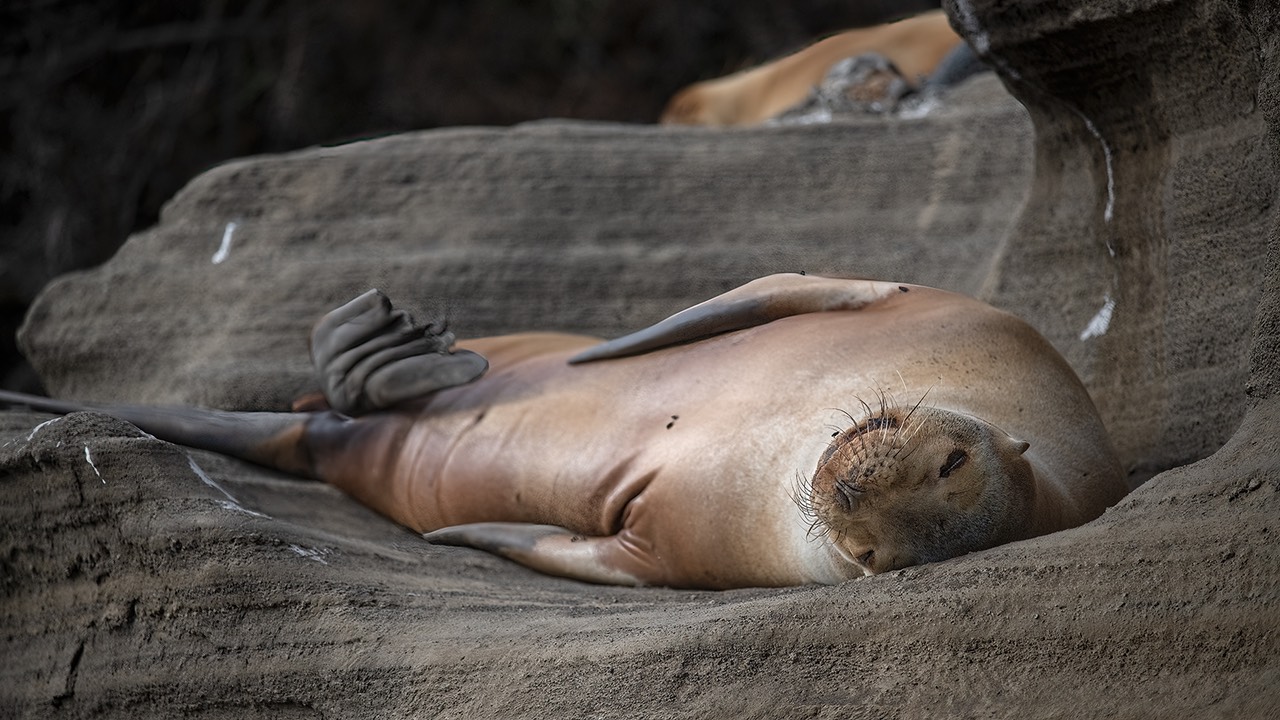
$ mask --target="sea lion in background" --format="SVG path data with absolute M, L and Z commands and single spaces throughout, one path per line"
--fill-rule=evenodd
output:
M 963 42 L 940 9 L 888 24 L 847 31 L 821 40 L 795 53 L 763 65 L 719 78 L 696 83 L 676 92 L 660 116 L 660 123 L 713 126 L 717 127 L 758 124 L 775 117 L 804 100 L 834 64 L 846 58 L 873 52 L 884 56 L 910 81 L 929 75 L 950 52 Z
M 914 285 L 784 274 L 761 278 L 611 343 L 575 334 L 530 333 L 453 342 L 436 330 L 423 335 L 374 290 L 325 317 L 313 335 L 313 353 L 329 403 L 349 412 L 251 413 L 139 406 L 92 406 L 174 442 L 221 452 L 334 484 L 368 506 L 439 543 L 481 548 L 546 573 L 600 583 L 712 588 L 827 583 L 946 558 L 1081 524 L 1099 515 L 1126 492 L 1120 467 L 1085 388 L 1057 352 L 1025 322 L 968 297 Z M 4 393 L 0 398 L 60 413 L 84 407 Z

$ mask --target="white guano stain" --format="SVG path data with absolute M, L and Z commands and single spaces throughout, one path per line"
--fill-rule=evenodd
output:
M 1090 321 L 1080 335 L 1080 340 L 1084 341 L 1104 335 L 1107 331 L 1110 323 L 1115 306 L 1115 300 L 1109 295 L 1105 295 L 1103 306 Z
M 207 485 L 222 493 L 226 498 L 232 502 L 237 502 L 233 496 L 221 486 L 209 477 L 190 455 L 187 455 L 189 466 L 199 479 Z
M 104 485 L 106 483 L 105 479 L 96 466 L 91 455 L 89 445 L 84 445 L 84 455 L 86 461 Z
M 225 509 L 238 512 L 255 517 L 266 519 L 272 519 L 270 515 L 252 510 L 241 505 L 234 501 L 219 501 L 219 505 Z
M 977 54 L 987 60 L 1010 78 L 1021 81 L 1021 75 L 1004 60 L 990 52 L 990 36 L 978 21 L 968 0 L 955 0 L 954 4 L 959 21 Z M 1107 199 L 1103 215 L 1105 223 L 1109 224 L 1112 220 L 1115 200 L 1114 162 L 1112 148 L 1092 120 L 1077 107 L 1064 102 L 1068 108 L 1081 118 L 1089 131 L 1099 143 L 1103 151 L 1107 178 Z M 1107 248 L 1112 257 L 1115 257 L 1115 251 L 1108 239 Z
M 1112 220 L 1115 198 L 1115 187 L 1113 163 L 1113 154 L 1110 146 L 1091 119 L 1086 116 L 1077 108 L 1073 108 L 1077 115 L 1082 119 L 1090 133 L 1097 139 L 1104 153 L 1105 165 L 1107 180 L 1107 200 L 1104 210 L 1104 222 L 1108 223 Z M 1114 258 L 1115 253 L 1108 241 L 1108 250 Z
M 328 562 L 323 558 L 332 552 L 327 549 L 318 549 L 308 548 L 292 544 L 288 548 L 301 557 L 315 561 L 328 566 Z
M 220 246 L 212 257 L 212 264 L 220 264 L 228 258 L 233 235 L 238 226 L 237 222 L 231 221 L 225 227 Z
M 187 455 L 190 468 L 205 484 L 223 494 L 227 499 L 219 501 L 219 505 L 225 509 L 240 512 L 252 516 L 267 519 L 272 519 L 269 515 L 243 507 L 227 490 L 209 477 L 190 455 Z
M 28 442 L 32 441 L 38 432 L 47 426 L 59 421 L 63 417 L 56 417 L 38 424 L 28 435 L 26 439 Z

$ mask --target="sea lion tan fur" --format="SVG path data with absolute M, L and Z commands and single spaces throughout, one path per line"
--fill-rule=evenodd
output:
M 757 124 L 777 116 L 804 100 L 834 64 L 846 58 L 873 52 L 884 56 L 907 78 L 913 81 L 932 72 L 946 55 L 961 42 L 942 11 L 938 10 L 880 26 L 846 31 L 819 41 L 795 53 L 760 66 L 719 78 L 696 83 L 681 90 L 669 101 L 660 118 L 661 123 L 720 127 Z
M 462 341 L 451 355 L 438 346 L 395 350 L 417 340 L 383 296 L 369 293 L 322 320 L 312 341 L 327 396 L 362 408 L 357 418 L 330 411 L 303 413 L 228 413 L 187 408 L 99 407 L 163 438 L 227 453 L 332 483 L 370 507 L 440 543 L 482 548 L 543 572 L 594 582 L 712 588 L 827 583 L 945 558 L 1087 522 L 1124 494 L 1121 471 L 1089 396 L 1061 357 L 1025 322 L 970 298 L 921 286 L 794 275 L 764 277 L 616 341 L 556 333 L 532 333 Z M 51 400 L 30 405 L 65 412 L 74 407 Z

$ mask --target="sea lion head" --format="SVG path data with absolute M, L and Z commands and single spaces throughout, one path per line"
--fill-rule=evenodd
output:
M 916 405 L 903 408 L 883 407 L 837 435 L 824 453 L 810 482 L 797 493 L 797 501 L 811 523 L 812 533 L 827 538 L 844 558 L 868 575 L 921 563 L 939 561 L 1027 536 L 1034 491 L 1034 472 L 1023 454 L 1029 444 L 1014 439 L 994 425 L 967 414 Z

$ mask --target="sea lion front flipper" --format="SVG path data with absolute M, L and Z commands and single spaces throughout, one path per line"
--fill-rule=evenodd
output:
M 832 278 L 786 273 L 760 278 L 673 315 L 645 329 L 592 347 L 570 359 L 573 364 L 640 354 L 662 348 L 764 324 L 788 316 L 817 312 L 859 309 L 886 297 L 907 290 L 909 286 L 878 281 Z
M 488 363 L 481 355 L 465 350 L 452 351 L 454 335 L 442 326 L 417 327 L 405 311 L 393 309 L 389 299 L 381 291 L 371 290 L 325 315 L 317 324 L 311 338 L 312 357 L 325 398 L 333 409 L 348 415 L 358 415 L 390 407 L 435 391 L 471 382 L 487 371 Z
M 558 526 L 508 522 L 488 522 L 458 525 L 423 534 L 424 538 L 433 544 L 469 547 L 489 552 L 516 562 L 538 572 L 592 583 L 633 586 L 662 583 L 642 576 L 640 566 L 619 540 L 619 536 L 588 537 Z M 637 565 L 630 569 L 624 565 Z

